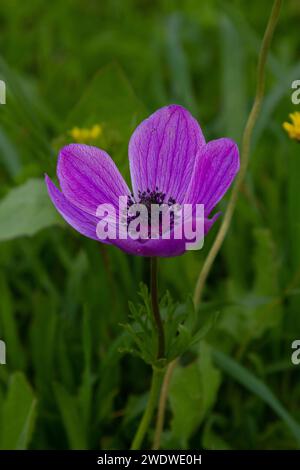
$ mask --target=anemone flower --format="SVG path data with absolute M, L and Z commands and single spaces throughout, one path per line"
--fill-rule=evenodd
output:
M 237 146 L 231 139 L 222 138 L 206 143 L 199 124 L 186 109 L 177 105 L 169 105 L 158 110 L 138 126 L 131 137 L 129 144 L 129 159 L 132 187 L 131 191 L 110 156 L 104 151 L 96 147 L 80 144 L 70 144 L 61 149 L 58 160 L 57 174 L 61 192 L 46 174 L 46 182 L 50 198 L 60 214 L 78 232 L 92 239 L 99 241 L 97 234 L 97 208 L 102 204 L 111 204 L 118 212 L 120 196 L 128 197 L 129 204 L 142 203 L 148 206 L 152 204 L 204 204 L 204 235 L 209 231 L 219 214 L 209 218 L 210 213 L 227 191 L 239 169 L 239 155 Z M 182 255 L 186 250 L 186 239 L 162 239 L 128 239 L 107 239 L 104 243 L 113 244 L 128 253 L 143 256 L 151 256 L 168 257 Z

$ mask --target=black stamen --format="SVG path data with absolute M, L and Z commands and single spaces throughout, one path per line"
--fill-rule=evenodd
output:
M 165 203 L 166 194 L 158 190 L 157 185 L 155 189 L 151 191 L 148 187 L 146 191 L 138 190 L 138 194 L 136 200 L 132 194 L 128 199 L 127 206 L 127 211 L 133 204 L 143 204 L 146 208 L 148 212 L 148 233 L 151 237 L 151 208 L 152 204 L 160 206 L 163 204 L 166 204 L 170 207 L 176 204 L 176 200 L 171 196 Z M 127 216 L 127 228 L 131 221 L 137 218 L 141 214 L 138 212 L 133 216 Z M 162 212 L 159 215 L 159 229 L 160 235 L 162 232 Z M 172 211 L 170 219 L 171 224 L 172 228 L 174 224 L 174 214 Z M 126 219 L 122 221 L 126 224 Z

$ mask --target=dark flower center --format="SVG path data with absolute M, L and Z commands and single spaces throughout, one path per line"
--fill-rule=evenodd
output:
M 147 214 L 148 220 L 144 221 L 145 224 L 148 223 L 148 232 L 150 237 L 151 229 L 151 208 L 153 204 L 159 207 L 163 205 L 170 207 L 170 208 L 176 204 L 176 200 L 172 197 L 166 198 L 166 194 L 161 191 L 156 186 L 155 190 L 150 190 L 149 188 L 145 191 L 138 191 L 137 201 L 132 193 L 129 199 L 128 197 L 127 208 L 128 211 L 134 204 L 140 204 L 144 206 L 147 210 Z M 133 215 L 127 215 L 127 226 L 135 219 L 140 216 L 140 212 L 138 211 Z M 159 214 L 159 231 L 161 235 L 162 229 L 162 221 L 163 215 L 161 211 Z M 175 213 L 171 212 L 170 217 L 171 229 L 174 224 L 174 214 Z

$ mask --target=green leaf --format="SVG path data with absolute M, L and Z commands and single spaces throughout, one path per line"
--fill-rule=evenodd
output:
M 132 132 L 145 115 L 145 109 L 134 93 L 132 88 L 121 68 L 114 63 L 112 63 L 100 70 L 91 81 L 84 94 L 70 114 L 66 123 L 66 132 L 75 126 L 82 127 L 89 127 L 97 123 L 101 125 L 103 129 L 103 134 L 98 145 L 109 152 L 118 165 L 123 165 L 123 169 L 128 168 L 128 161 L 127 152 L 128 142 Z
M 36 414 L 36 406 L 37 402 L 32 390 L 25 377 L 22 373 L 18 372 L 11 377 L 7 396 L 3 406 L 2 415 L 0 449 L 11 450 L 21 450 L 27 448 L 31 438 L 34 429 Z
M 42 229 L 52 225 L 62 223 L 61 219 L 52 204 L 47 192 L 45 184 L 42 179 L 31 179 L 22 185 L 11 190 L 0 202 L 0 241 L 7 240 L 26 235 L 33 235 Z
M 185 449 L 188 445 L 188 440 L 203 420 L 206 414 L 212 406 L 215 401 L 220 382 L 220 373 L 212 364 L 210 349 L 206 343 L 202 342 L 199 351 L 199 357 L 197 361 L 185 367 L 178 367 L 175 369 L 170 388 L 170 402 L 173 418 L 172 416 L 171 428 L 172 436 L 179 445 Z
M 246 388 L 249 391 L 257 396 L 272 408 L 275 412 L 287 425 L 297 441 L 297 442 L 300 447 L 300 426 L 288 412 L 269 388 L 259 379 L 252 373 L 233 359 L 229 357 L 221 351 L 213 350 L 213 358 L 217 366 Z
M 71 449 L 76 450 L 86 449 L 87 447 L 86 439 L 84 431 L 83 421 L 80 412 L 76 397 L 73 396 L 60 384 L 56 382 L 53 385 L 55 394 L 60 411 Z

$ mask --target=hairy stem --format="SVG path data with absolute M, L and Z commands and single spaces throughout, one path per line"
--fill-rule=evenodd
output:
M 279 16 L 282 0 L 274 0 L 273 6 L 271 12 L 262 43 L 259 55 L 257 73 L 257 82 L 255 98 L 243 133 L 241 155 L 241 167 L 234 186 L 232 192 L 223 221 L 213 244 L 206 258 L 196 284 L 193 300 L 196 308 L 200 305 L 206 281 L 214 261 L 221 247 L 230 225 L 239 193 L 245 177 L 248 166 L 249 160 L 251 141 L 253 130 L 260 111 L 264 93 L 265 81 L 265 72 L 267 57 L 271 42 Z M 155 448 L 159 449 L 160 445 L 161 433 L 163 429 L 164 417 L 169 386 L 172 374 L 178 361 L 174 360 L 168 367 L 163 382 L 159 405 L 155 436 Z

